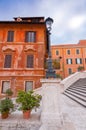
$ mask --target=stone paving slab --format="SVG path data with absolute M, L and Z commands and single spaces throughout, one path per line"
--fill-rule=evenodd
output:
M 23 117 L 22 112 L 17 111 L 15 112 L 14 112 L 11 114 L 10 115 L 7 119 L 1 119 L 1 116 L 0 119 L 0 130 L 39 130 L 40 125 L 41 127 L 40 117 L 40 113 L 32 112 L 31 115 L 30 119 L 23 119 Z
M 71 122 L 72 122 L 75 128 L 75 130 L 86 130 L 86 108 L 85 108 L 74 101 L 64 95 L 61 95 L 61 110 L 63 114 L 64 112 L 67 118 L 65 119 L 64 117 L 64 121 L 69 119 L 70 121 Z

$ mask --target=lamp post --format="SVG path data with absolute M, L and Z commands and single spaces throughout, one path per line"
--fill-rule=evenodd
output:
M 47 66 L 48 68 L 46 72 L 46 78 L 56 78 L 56 74 L 54 68 L 53 70 L 52 61 L 51 51 L 50 42 L 50 38 L 51 32 L 50 34 L 52 24 L 53 22 L 53 18 L 52 20 L 49 16 L 45 21 L 47 30 L 47 36 L 48 40 L 47 38 L 48 46 L 48 53 Z

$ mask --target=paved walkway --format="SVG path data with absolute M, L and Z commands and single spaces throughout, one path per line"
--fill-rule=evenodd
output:
M 7 119 L 1 119 L 1 116 L 0 119 L 0 130 L 39 130 L 40 124 L 41 126 L 40 117 L 40 110 L 39 110 L 36 112 L 33 110 L 31 114 L 31 115 L 30 119 L 23 119 L 23 116 L 21 111 L 16 111 L 11 114 L 10 115 Z
M 74 101 L 64 95 L 61 95 L 61 109 L 63 114 L 64 120 L 68 121 L 73 122 L 74 126 L 75 126 L 75 130 L 86 130 L 86 108 L 83 107 Z
M 74 125 L 75 130 L 86 130 L 86 108 L 85 108 L 81 106 L 77 103 L 76 103 L 67 97 L 65 95 L 61 94 L 61 108 L 60 108 L 62 112 L 63 117 L 63 121 L 64 125 L 66 121 L 66 125 L 68 121 L 67 129 L 65 126 L 66 129 L 62 129 L 65 130 L 72 130 L 71 123 Z M 32 111 L 31 118 L 27 120 L 28 119 L 23 119 L 22 114 L 22 112 L 18 111 L 13 112 L 8 119 L 4 119 L 2 120 L 0 116 L 0 130 L 39 130 L 39 129 L 41 125 L 40 119 L 41 109 L 37 109 L 39 110 L 36 113 L 34 110 Z

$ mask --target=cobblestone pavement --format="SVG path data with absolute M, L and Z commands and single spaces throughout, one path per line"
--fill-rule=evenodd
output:
M 72 121 L 74 125 L 76 130 L 86 130 L 86 108 L 85 108 L 74 101 L 64 95 L 61 95 L 61 108 L 63 115 L 64 116 L 68 117 L 65 119 L 70 120 L 71 123 Z

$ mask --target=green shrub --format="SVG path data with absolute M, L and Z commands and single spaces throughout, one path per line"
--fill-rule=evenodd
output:
M 17 100 L 16 98 L 17 103 L 21 104 L 20 105 L 19 110 L 27 111 L 28 110 L 32 110 L 34 108 L 38 108 L 40 105 L 40 101 L 42 97 L 42 96 L 38 94 L 34 94 L 34 92 L 35 91 L 31 90 L 27 92 L 23 91 L 19 91 L 18 93 Z

